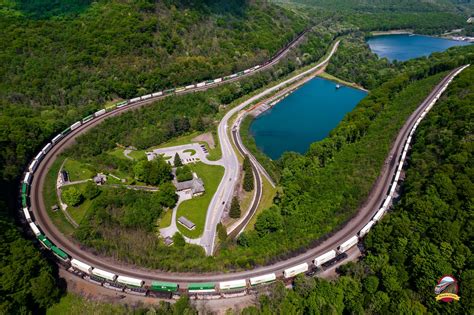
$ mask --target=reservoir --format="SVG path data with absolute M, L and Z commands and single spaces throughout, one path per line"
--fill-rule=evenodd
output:
M 259 149 L 274 160 L 279 158 L 284 151 L 293 151 L 301 153 L 305 153 L 311 144 L 326 137 L 331 130 L 335 128 L 345 115 L 352 110 L 367 93 L 361 90 L 343 86 L 337 89 L 334 82 L 320 78 L 314 78 L 295 91 L 272 108 L 256 118 L 250 126 L 250 133 L 254 138 Z
M 386 58 L 391 61 L 395 60 L 400 61 L 405 61 L 409 59 L 425 56 L 429 56 L 432 52 L 440 52 L 454 46 L 461 46 L 470 45 L 470 43 L 463 41 L 456 41 L 447 39 L 418 35 L 400 34 L 402 35 L 387 35 L 375 36 L 368 39 L 367 42 L 373 52 L 377 54 L 381 58 Z

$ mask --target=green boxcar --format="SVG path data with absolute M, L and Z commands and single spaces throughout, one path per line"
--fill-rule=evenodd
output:
M 150 289 L 154 291 L 173 292 L 179 291 L 178 290 L 178 285 L 175 283 L 163 282 L 153 281 L 151 284 Z
M 65 129 L 61 134 L 64 136 L 68 134 L 71 130 L 70 127 L 69 127 Z
M 26 194 L 22 194 L 22 205 L 23 209 L 25 207 L 27 207 L 27 196 Z
M 55 255 L 59 257 L 59 258 L 63 260 L 67 260 L 69 258 L 67 254 L 63 251 L 57 247 L 53 245 L 51 248 L 51 249 Z
M 188 291 L 203 291 L 214 290 L 215 288 L 215 283 L 190 283 L 188 286 Z
M 212 83 L 215 81 L 213 80 L 209 80 L 205 81 L 207 84 Z
M 114 105 L 116 106 L 120 106 L 128 104 L 127 103 L 127 101 L 121 101 L 123 102 L 119 102 Z
M 163 91 L 164 94 L 169 94 L 174 92 L 175 91 L 174 87 L 173 89 L 168 89 Z
M 23 183 L 22 186 L 22 194 L 26 194 L 27 192 L 28 187 L 26 183 Z
M 53 245 L 44 235 L 41 234 L 37 237 L 41 243 L 47 248 L 50 249 L 54 246 Z

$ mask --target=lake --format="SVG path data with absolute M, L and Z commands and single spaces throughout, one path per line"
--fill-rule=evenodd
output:
M 367 42 L 373 52 L 377 54 L 381 58 L 386 58 L 391 61 L 396 60 L 401 61 L 405 61 L 409 59 L 425 56 L 429 56 L 432 52 L 440 52 L 454 46 L 462 46 L 469 45 L 469 42 L 451 40 L 433 37 L 417 35 L 400 34 L 402 35 L 385 35 L 375 36 L 368 39 Z
M 254 138 L 259 149 L 274 160 L 279 158 L 286 151 L 293 151 L 305 154 L 311 143 L 328 137 L 329 132 L 334 129 L 346 114 L 352 110 L 367 93 L 363 91 L 341 85 L 340 89 L 336 89 L 336 83 L 320 78 L 314 78 L 305 84 L 266 112 L 256 118 L 250 126 L 250 133 Z

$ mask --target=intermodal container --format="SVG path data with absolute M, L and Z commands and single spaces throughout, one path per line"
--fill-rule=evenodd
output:
M 153 281 L 151 284 L 150 289 L 154 291 L 169 292 L 174 292 L 178 291 L 178 285 L 175 283 L 165 282 Z
M 215 283 L 190 283 L 188 286 L 188 292 L 191 293 L 208 293 L 215 292 Z
M 87 116 L 82 119 L 82 123 L 87 123 L 87 122 L 92 120 L 94 117 L 94 115 L 90 115 L 88 116 Z
M 69 258 L 69 256 L 63 251 L 59 248 L 53 245 L 51 248 L 52 251 L 54 255 L 55 255 L 59 258 L 65 261 L 67 261 Z

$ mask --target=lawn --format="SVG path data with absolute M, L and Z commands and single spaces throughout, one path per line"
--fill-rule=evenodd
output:
M 182 202 L 179 206 L 177 214 L 177 218 L 184 216 L 190 220 L 196 225 L 195 229 L 191 231 L 178 223 L 177 226 L 181 233 L 186 236 L 192 238 L 198 238 L 202 233 L 204 228 L 208 207 L 224 174 L 224 168 L 220 166 L 208 165 L 200 162 L 195 164 L 188 164 L 195 173 L 203 180 L 205 189 L 206 191 L 204 195 Z
M 84 201 L 79 205 L 77 207 L 73 207 L 68 205 L 67 212 L 69 213 L 76 223 L 80 224 L 91 204 L 91 200 L 84 199 Z M 83 191 L 85 186 L 86 186 L 86 182 L 85 184 L 80 184 L 67 186 L 63 188 L 63 192 L 73 187 L 77 189 L 82 192 Z
M 215 143 L 215 147 L 212 149 L 210 149 L 207 143 L 208 142 L 200 142 L 200 143 L 205 145 L 209 153 L 207 157 L 209 161 L 217 161 L 221 159 L 222 157 L 222 150 L 221 152 L 219 141 L 215 141 L 213 142 Z M 217 138 L 216 131 L 213 131 L 212 134 L 214 140 Z
M 252 218 L 250 220 L 245 229 L 245 231 L 253 230 L 256 221 L 258 216 L 264 209 L 268 208 L 273 204 L 273 200 L 276 194 L 277 190 L 276 188 L 272 187 L 272 186 L 265 176 L 261 176 L 263 185 L 262 196 L 258 207 Z
M 92 167 L 90 165 L 82 163 L 78 161 L 68 158 L 65 163 L 63 169 L 67 171 L 69 176 L 69 180 L 72 181 L 76 181 L 88 179 L 92 178 L 95 174 L 90 168 Z
M 132 150 L 128 155 L 134 159 L 137 160 L 139 160 L 143 158 L 146 158 L 146 155 L 144 150 Z
M 184 153 L 188 153 L 192 156 L 196 154 L 196 151 L 193 149 L 188 149 L 183 151 Z
M 159 148 L 163 148 L 176 146 L 188 144 L 194 142 L 191 140 L 200 134 L 200 132 L 194 132 L 187 135 L 182 136 L 180 137 L 174 138 L 167 142 L 165 142 L 157 146 L 154 146 L 147 150 L 148 151 Z
M 159 229 L 165 228 L 170 226 L 171 224 L 173 210 L 172 209 L 168 209 L 170 210 L 165 211 L 162 216 L 159 220 Z

